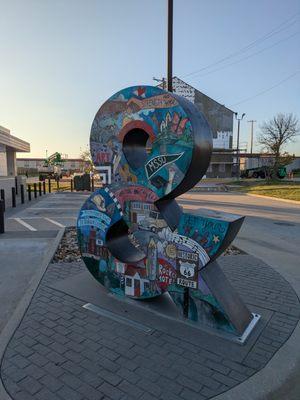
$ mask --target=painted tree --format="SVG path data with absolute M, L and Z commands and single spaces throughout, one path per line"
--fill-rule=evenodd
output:
M 279 166 L 286 165 L 292 161 L 293 157 L 283 150 L 287 144 L 295 141 L 296 137 L 300 131 L 299 121 L 296 116 L 291 113 L 287 114 L 279 113 L 270 120 L 269 122 L 264 122 L 260 128 L 261 132 L 258 141 L 263 147 L 267 152 L 271 153 L 274 157 L 274 161 L 273 168 L 275 172 Z

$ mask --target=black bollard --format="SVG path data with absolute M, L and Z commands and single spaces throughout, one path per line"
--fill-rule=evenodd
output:
M 42 187 L 41 182 L 38 182 L 39 190 L 39 196 L 43 195 L 42 194 Z
M 15 187 L 12 187 L 12 207 L 16 207 L 16 191 Z
M 29 183 L 28 188 L 28 201 L 31 201 L 31 186 Z
M 51 180 L 52 179 L 48 178 L 48 192 L 51 193 Z
M 4 222 L 4 210 L 5 212 L 4 206 L 5 208 L 4 204 L 4 201 L 2 200 L 0 200 L 0 234 L 4 233 L 5 229 Z
M 93 175 L 91 179 L 92 185 L 92 192 L 94 192 L 94 177 Z
M 73 180 L 72 178 L 70 182 L 71 188 L 71 192 L 73 192 Z
M 189 288 L 187 287 L 184 288 L 183 303 L 183 314 L 185 318 L 188 318 L 189 314 Z
M 24 195 L 24 186 L 22 183 L 20 187 L 21 200 L 21 204 L 24 204 L 25 200 Z
M 34 183 L 34 198 L 37 198 L 37 185 L 38 184 Z
M 18 194 L 18 183 L 17 176 L 15 176 L 15 190 L 17 196 Z
M 5 213 L 5 193 L 4 189 L 1 189 L 0 192 L 0 198 L 3 202 L 4 211 Z
M 45 196 L 46 192 L 46 183 L 47 182 L 43 181 L 43 193 Z

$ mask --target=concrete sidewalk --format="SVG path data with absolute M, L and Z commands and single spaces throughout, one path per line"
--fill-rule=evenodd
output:
M 37 233 L 27 232 L 11 232 L 1 235 L 0 240 L 0 331 L 3 329 L 13 313 L 17 305 L 24 295 L 30 285 L 33 276 L 40 270 L 49 248 L 51 248 L 58 233 L 58 230 L 49 232 L 45 231 Z
M 56 242 L 60 230 L 67 226 L 75 224 L 78 212 L 87 195 L 84 193 L 53 193 L 33 200 L 29 203 L 23 205 L 19 205 L 15 208 L 8 208 L 5 213 L 5 234 L 0 234 L 0 305 L 0 331 L 2 330 L 12 314 L 17 305 L 24 295 L 34 276 L 40 272 L 50 261 L 47 257 L 48 252 L 52 249 Z

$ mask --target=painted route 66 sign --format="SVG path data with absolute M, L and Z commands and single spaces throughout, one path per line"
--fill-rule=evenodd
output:
M 177 282 L 176 280 L 177 285 L 183 286 L 188 288 L 197 289 L 198 285 L 198 273 L 199 265 L 198 254 L 194 252 L 189 252 L 178 250 L 177 253 Z
M 146 86 L 134 86 L 119 91 L 106 101 L 97 112 L 91 128 L 90 143 L 92 159 L 102 178 L 103 187 L 95 191 L 85 202 L 79 214 L 77 226 L 79 247 L 85 264 L 94 277 L 111 292 L 119 296 L 127 296 L 137 299 L 146 299 L 156 297 L 167 291 L 181 311 L 184 317 L 232 332 L 242 333 L 253 317 L 228 282 L 215 260 L 225 250 L 236 235 L 244 218 L 231 215 L 222 215 L 203 210 L 197 214 L 183 212 L 175 198 L 191 189 L 205 174 L 209 164 L 212 150 L 212 136 L 210 128 L 204 116 L 193 104 L 181 97 L 156 87 Z

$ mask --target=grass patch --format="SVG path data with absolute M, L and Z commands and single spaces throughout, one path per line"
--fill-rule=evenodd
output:
M 270 182 L 262 181 L 250 181 L 246 182 L 241 180 L 236 190 L 241 191 L 247 193 L 255 194 L 272 197 L 284 199 L 294 200 L 300 202 L 300 183 L 296 182 L 282 181 L 268 181 Z

